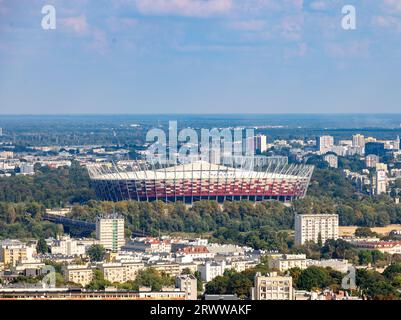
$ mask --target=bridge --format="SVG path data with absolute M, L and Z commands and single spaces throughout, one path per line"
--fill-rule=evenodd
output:
M 72 228 L 80 231 L 80 235 L 88 235 L 96 229 L 96 224 L 92 222 L 82 221 L 84 220 L 73 219 L 58 215 L 48 214 L 42 215 L 42 219 L 50 222 L 63 225 L 66 231 L 70 232 Z M 146 237 L 151 235 L 145 231 L 135 230 L 131 232 L 131 236 L 136 237 Z
M 52 222 L 57 224 L 61 224 L 65 226 L 74 227 L 84 228 L 89 229 L 92 231 L 96 229 L 96 224 L 94 223 L 81 220 L 79 220 L 63 217 L 64 216 L 46 214 L 41 218 L 44 220 Z

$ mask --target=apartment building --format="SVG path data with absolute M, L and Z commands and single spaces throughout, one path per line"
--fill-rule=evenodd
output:
M 114 263 L 104 263 L 99 266 L 100 271 L 104 274 L 104 278 L 109 281 L 113 283 L 115 282 L 122 283 L 129 281 L 134 281 L 137 275 L 140 270 L 144 269 L 144 263 L 140 262 L 132 262 L 120 263 L 116 262 Z
M 103 245 L 105 249 L 113 251 L 119 251 L 125 243 L 124 219 L 117 215 L 113 214 L 105 216 L 102 217 L 98 217 L 96 221 L 96 237 L 101 245 Z
M 213 262 L 209 261 L 204 264 L 199 266 L 198 269 L 201 275 L 201 279 L 204 281 L 208 282 L 219 276 L 223 275 L 227 267 L 225 262 L 224 260 L 220 262 Z
M 166 262 L 162 261 L 164 262 L 157 262 L 149 264 L 147 266 L 156 270 L 161 273 L 164 273 L 170 276 L 176 276 L 180 275 L 181 271 L 181 269 L 180 264 L 172 262 Z
M 323 244 L 329 239 L 338 239 L 338 231 L 339 219 L 337 214 L 295 214 L 295 245 L 303 245 L 307 241 L 312 241 L 318 243 L 320 238 Z
M 282 254 L 284 255 L 274 256 L 270 256 L 268 264 L 269 264 L 269 268 L 279 270 L 277 271 L 284 272 L 290 269 L 295 268 L 306 269 L 311 263 L 310 264 L 310 259 L 306 259 L 306 255 L 304 254 Z
M 62 268 L 64 269 L 62 270 L 64 277 L 66 281 L 78 284 L 85 286 L 89 284 L 93 279 L 93 270 L 90 266 L 86 265 L 68 265 Z
M 1 242 L 0 243 L 0 262 L 2 262 L 5 266 L 9 265 L 14 266 L 19 262 L 21 262 L 27 260 L 27 246 L 18 240 L 5 240 Z
M 181 291 L 185 292 L 186 294 L 186 300 L 197 300 L 197 280 L 195 276 L 193 275 L 181 275 L 177 277 L 176 278 L 176 287 Z
M 272 272 L 263 277 L 260 273 L 256 273 L 254 281 L 254 288 L 252 288 L 252 300 L 293 300 L 294 294 L 292 283 L 292 277 L 288 276 L 278 276 L 276 272 Z

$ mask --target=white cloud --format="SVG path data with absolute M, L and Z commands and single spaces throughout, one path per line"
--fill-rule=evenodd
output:
M 303 16 L 299 15 L 295 16 L 287 16 L 282 19 L 280 26 L 281 35 L 286 39 L 289 40 L 300 40 L 303 27 L 304 20 Z
M 263 30 L 266 26 L 266 22 L 262 20 L 247 20 L 245 21 L 236 21 L 229 23 L 229 27 L 233 29 L 245 31 L 256 31 Z
M 373 18 L 373 24 L 378 27 L 384 28 L 388 28 L 393 30 L 397 32 L 401 32 L 401 20 L 391 16 L 377 16 Z
M 61 23 L 69 29 L 70 29 L 76 33 L 81 34 L 85 34 L 88 30 L 88 26 L 85 15 L 82 15 L 78 16 L 61 19 Z
M 310 4 L 310 8 L 314 10 L 321 11 L 319 10 L 324 10 L 328 7 L 327 6 L 326 2 L 322 1 L 315 1 L 311 3 Z
M 401 12 L 401 0 L 383 0 L 384 4 L 390 8 L 391 10 Z
M 177 15 L 197 17 L 204 17 L 225 14 L 231 11 L 233 7 L 233 0 L 135 0 L 138 9 L 142 14 L 159 15 Z
M 344 59 L 351 58 L 363 58 L 369 56 L 369 51 L 370 43 L 366 41 L 359 41 L 361 42 L 353 41 L 355 42 L 343 43 L 330 43 L 326 45 L 326 50 L 329 55 L 334 58 Z

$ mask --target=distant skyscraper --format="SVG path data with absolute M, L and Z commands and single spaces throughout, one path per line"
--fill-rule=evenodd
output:
M 3 134 L 3 130 L 4 129 L 0 128 L 0 136 L 4 135 Z
M 356 147 L 356 153 L 361 155 L 364 154 L 365 146 L 365 139 L 364 135 L 358 134 L 357 134 L 353 136 L 352 145 L 355 149 Z
M 358 134 L 357 134 L 353 136 L 352 145 L 354 147 L 364 147 L 365 145 L 365 139 L 364 135 Z
M 267 151 L 267 139 L 266 135 L 265 135 L 260 134 L 255 136 L 255 148 L 257 152 L 262 153 L 266 151 Z
M 100 244 L 104 246 L 105 249 L 114 251 L 118 251 L 125 244 L 124 225 L 124 219 L 117 216 L 118 215 L 113 214 L 103 217 L 98 217 L 96 221 L 96 237 L 100 242 Z
M 334 145 L 334 138 L 331 136 L 321 136 L 316 138 L 316 145 L 319 152 L 321 153 L 325 153 L 331 150 L 331 149 Z
M 295 214 L 295 245 L 303 245 L 307 241 L 312 241 L 318 243 L 320 237 L 323 245 L 327 239 L 338 239 L 338 232 L 339 218 L 337 214 Z

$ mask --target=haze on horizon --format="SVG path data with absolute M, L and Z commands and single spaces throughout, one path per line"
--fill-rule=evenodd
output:
M 348 0 L 151 0 L 66 0 L 40 0 L 0 0 L 0 114 L 243 114 L 324 113 L 400 113 L 401 85 L 401 0 L 370 0 L 354 3 L 357 11 L 357 30 L 346 31 L 341 28 L 342 6 L 352 2 Z M 57 13 L 57 30 L 45 30 L 41 28 L 43 4 L 54 5 Z

